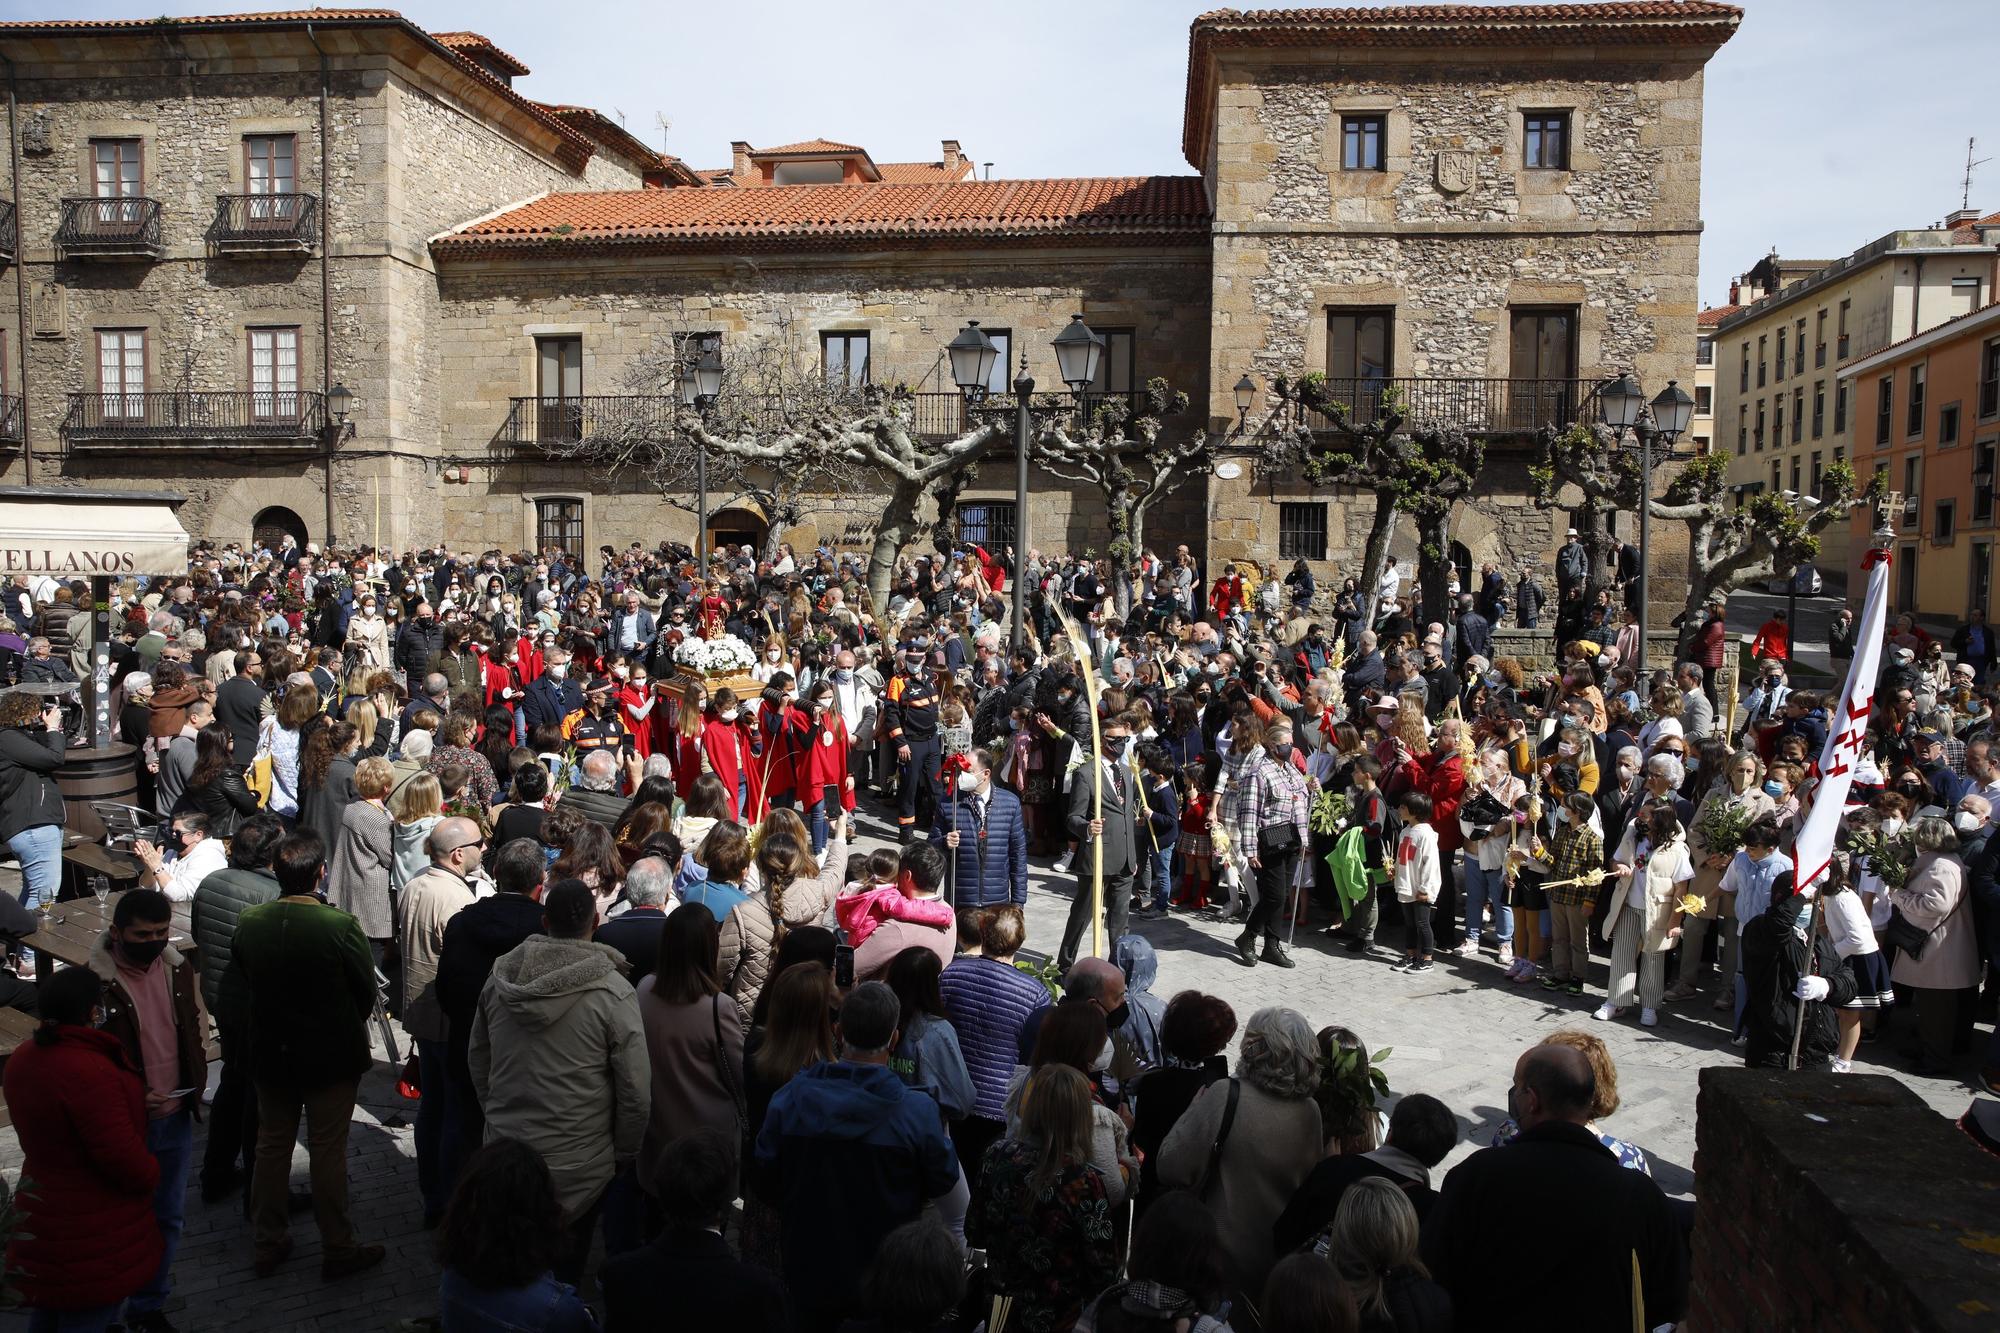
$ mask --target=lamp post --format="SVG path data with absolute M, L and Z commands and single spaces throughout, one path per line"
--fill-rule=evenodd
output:
M 1635 674 L 1643 680 L 1648 649 L 1650 556 L 1650 501 L 1655 442 L 1664 442 L 1669 457 L 1676 439 L 1685 431 L 1692 413 L 1693 398 L 1673 380 L 1652 400 L 1650 416 L 1646 415 L 1643 390 L 1635 376 L 1627 372 L 1603 387 L 1599 394 L 1607 425 L 1611 427 L 1615 441 L 1621 441 L 1627 428 L 1634 430 L 1640 450 L 1640 564 L 1637 615 L 1639 631 Z
M 1787 613 L 1785 639 L 1787 670 L 1796 661 L 1794 646 L 1797 622 L 1796 607 L 1799 564 L 1795 561 L 1788 572 L 1786 593 L 1787 603 Z M 1787 489 L 1782 494 L 1795 508 L 1807 510 L 1817 508 L 1822 502 L 1817 496 L 1804 495 Z
M 1234 387 L 1235 404 L 1239 415 L 1239 435 L 1246 429 L 1248 412 L 1253 405 L 1258 388 L 1257 383 L 1246 373 L 1239 378 Z
M 720 391 L 724 370 L 720 350 L 712 347 L 705 351 L 684 355 L 679 368 L 676 387 L 681 405 L 694 409 L 705 419 Z M 699 576 L 705 581 L 708 571 L 707 538 L 708 504 L 705 442 L 697 441 L 696 473 L 697 511 L 696 557 Z
M 1029 510 L 1029 456 L 1030 410 L 1035 383 L 1028 373 L 1025 349 L 1012 388 L 1015 396 L 1014 437 L 1016 478 L 1011 649 L 1018 653 L 1025 642 L 1025 616 L 1030 529 Z M 972 321 L 946 346 L 954 380 L 970 408 L 985 402 L 999 355 L 997 347 L 978 326 L 978 321 Z M 1090 330 L 1079 313 L 1052 341 L 1062 378 L 1079 400 L 1095 379 L 1105 340 Z

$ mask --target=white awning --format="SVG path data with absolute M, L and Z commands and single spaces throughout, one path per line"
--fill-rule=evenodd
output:
M 89 498 L 73 499 L 58 495 L 26 495 L 23 488 L 10 488 L 0 499 L 0 575 L 47 574 L 58 578 L 179 574 L 186 570 L 189 538 L 176 518 L 173 504 L 152 493 L 136 494 L 130 500 L 110 498 L 104 491 L 89 492 Z

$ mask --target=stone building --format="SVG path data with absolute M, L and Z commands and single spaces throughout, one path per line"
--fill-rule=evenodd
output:
M 1457 516 L 1460 563 L 1538 561 L 1560 543 L 1564 517 L 1529 504 L 1534 431 L 1589 415 L 1593 386 L 1621 370 L 1635 371 L 1649 394 L 1686 375 L 1695 329 L 1704 62 L 1734 33 L 1741 11 L 1721 4 L 1639 4 L 1491 9 L 1311 10 L 1209 15 L 1193 25 L 1183 145 L 1215 199 L 1210 417 L 1218 427 L 1235 423 L 1228 390 L 1246 371 L 1256 382 L 1320 371 L 1336 397 L 1361 404 L 1385 382 L 1400 389 L 1412 414 L 1485 429 L 1491 437 L 1482 498 Z M 1356 557 L 1368 520 L 1354 506 L 1247 467 L 1212 492 L 1212 555 Z M 1659 551 L 1658 567 L 1685 570 L 1685 552 Z
M 1533 432 L 1589 416 L 1596 382 L 1630 368 L 1652 391 L 1685 374 L 1694 336 L 1703 65 L 1740 21 L 1740 10 L 1706 0 L 1623 0 L 1607 4 L 1210 13 L 1192 23 L 1183 134 L 1194 176 L 986 181 L 955 139 L 931 161 L 889 162 L 836 138 L 732 150 L 728 167 L 697 168 L 646 147 L 597 111 L 520 92 L 527 65 L 476 33 L 428 34 L 391 11 L 349 9 L 174 21 L 0 24 L 0 49 L 18 75 L 16 296 L 0 291 L 8 392 L 25 397 L 23 445 L 4 478 L 185 488 L 190 531 L 245 539 L 256 521 L 398 547 L 440 532 L 459 545 L 596 544 L 692 537 L 692 521 L 635 478 L 566 464 L 548 444 L 672 390 L 634 380 L 651 351 L 680 333 L 748 338 L 785 328 L 815 344 L 830 373 L 909 387 L 924 430 L 946 435 L 964 418 L 941 349 L 975 318 L 1048 390 L 1061 390 L 1048 340 L 1077 313 L 1108 340 L 1096 393 L 1129 394 L 1160 374 L 1194 399 L 1186 423 L 1221 440 L 1214 475 L 1192 479 L 1148 530 L 1154 545 L 1186 541 L 1211 558 L 1347 560 L 1360 538 L 1349 502 L 1253 466 L 1271 380 L 1317 370 L 1360 405 L 1393 384 L 1418 418 L 1474 427 L 1492 439 L 1484 495 L 1457 516 L 1457 552 L 1465 561 L 1546 559 L 1563 520 L 1528 503 Z M 1092 546 L 1105 529 L 1098 499 L 1045 478 L 1034 495 L 1036 545 Z M 1005 449 L 960 497 L 965 532 L 1002 541 L 1014 522 Z M 848 541 L 880 500 L 828 496 L 799 537 Z M 756 535 L 764 518 L 752 506 L 714 516 L 716 534 Z M 337 384 L 354 393 L 347 421 L 333 421 L 325 394 Z M 1239 415 L 1234 388 L 1247 375 L 1265 396 Z
M 1867 406 L 1855 399 L 1841 366 L 1986 304 L 1993 296 L 1996 252 L 2000 252 L 2000 213 L 1982 220 L 1976 210 L 1965 210 L 1934 227 L 1892 232 L 1837 260 L 1785 260 L 1773 252 L 1732 283 L 1731 309 L 1714 327 L 1717 446 L 1733 450 L 1728 479 L 1740 497 L 1766 490 L 1815 494 L 1826 465 L 1850 460 L 1864 485 L 1871 470 L 1872 436 L 1857 436 L 1857 415 Z M 1819 566 L 1828 572 L 1853 572 L 1867 545 L 1853 541 L 1850 525 L 1837 523 L 1822 532 Z

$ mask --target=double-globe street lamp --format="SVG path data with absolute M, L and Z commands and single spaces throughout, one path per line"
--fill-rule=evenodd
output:
M 1643 682 L 1648 647 L 1650 555 L 1650 506 L 1655 442 L 1664 442 L 1665 456 L 1670 457 L 1676 440 L 1687 428 L 1693 410 L 1693 398 L 1673 380 L 1652 400 L 1650 416 L 1644 413 L 1644 392 L 1637 378 L 1629 372 L 1603 386 L 1598 393 L 1606 424 L 1613 430 L 1614 444 L 1621 443 L 1626 429 L 1635 430 L 1639 448 L 1640 490 L 1639 516 L 1640 532 L 1640 570 L 1638 578 L 1638 606 L 1639 644 L 1635 672 Z
M 1016 472 L 1011 648 L 1018 653 L 1025 642 L 1026 579 L 1029 545 L 1029 443 L 1031 398 L 1036 384 L 1027 372 L 1024 350 L 1020 370 L 1012 385 L 1015 397 L 1014 439 Z M 947 345 L 953 379 L 971 409 L 985 402 L 1000 353 L 999 349 L 973 320 Z M 1090 330 L 1080 313 L 1052 341 L 1062 379 L 1080 403 L 1098 374 L 1106 339 Z
M 723 359 L 718 348 L 711 346 L 704 350 L 691 350 L 681 358 L 677 368 L 676 395 L 681 406 L 694 409 L 705 418 L 719 395 L 724 373 Z M 699 575 L 705 581 L 708 570 L 707 539 L 708 504 L 705 443 L 698 441 L 696 453 L 697 528 L 695 548 Z

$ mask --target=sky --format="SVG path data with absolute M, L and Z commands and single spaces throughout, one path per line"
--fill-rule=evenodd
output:
M 1179 149 L 1189 21 L 1217 0 L 1011 0 L 1006 5 L 869 0 L 839 6 L 803 0 L 739 0 L 726 4 L 573 0 L 552 10 L 545 0 L 402 0 L 402 12 L 431 31 L 479 30 L 532 69 L 516 87 L 539 100 L 588 104 L 623 117 L 627 130 L 699 167 L 727 166 L 732 139 L 763 145 L 820 137 L 862 144 L 878 161 L 935 160 L 941 139 L 954 138 L 996 177 L 1190 173 Z M 1743 26 L 1707 67 L 1701 289 L 1705 305 L 1726 301 L 1729 280 L 1775 246 L 1784 257 L 1837 258 L 1892 230 L 1932 225 L 1960 204 L 1968 135 L 1980 140 L 1971 203 L 1985 214 L 2000 211 L 2000 100 L 1990 95 L 2000 56 L 1996 0 L 1746 0 Z M 0 0 L 0 18 L 146 17 L 275 6 L 203 0 Z

